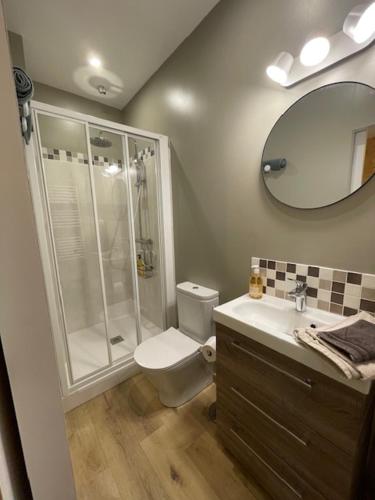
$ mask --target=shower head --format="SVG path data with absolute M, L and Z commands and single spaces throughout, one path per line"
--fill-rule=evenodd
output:
M 112 142 L 108 139 L 104 137 L 103 132 L 99 132 L 99 135 L 95 137 L 90 137 L 90 143 L 95 146 L 98 147 L 103 148 L 107 148 L 112 146 Z

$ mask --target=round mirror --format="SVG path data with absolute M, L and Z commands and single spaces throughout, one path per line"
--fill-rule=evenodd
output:
M 374 176 L 375 170 L 375 89 L 364 84 L 353 82 L 343 82 L 322 87 L 304 96 L 289 108 L 275 124 L 269 135 L 264 148 L 261 167 L 264 181 L 267 188 L 276 199 L 291 207 L 308 209 L 322 207 L 335 203 L 345 198 L 360 188 Z

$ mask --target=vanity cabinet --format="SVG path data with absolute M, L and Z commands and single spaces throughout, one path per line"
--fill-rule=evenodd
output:
M 350 500 L 360 500 L 362 493 L 373 407 L 373 391 L 367 395 L 357 391 L 258 343 L 222 325 L 217 324 L 217 421 L 219 435 L 225 446 L 241 463 L 248 472 L 274 499 L 287 500 L 303 499 Z

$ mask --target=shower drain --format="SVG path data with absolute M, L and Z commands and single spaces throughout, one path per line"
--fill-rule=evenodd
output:
M 118 335 L 118 336 L 113 337 L 110 339 L 110 343 L 113 345 L 117 344 L 123 341 L 124 340 L 122 336 Z

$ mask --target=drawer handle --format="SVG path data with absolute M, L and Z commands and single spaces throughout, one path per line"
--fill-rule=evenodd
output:
M 283 369 L 282 369 L 270 362 L 252 352 L 235 342 L 232 342 L 232 346 L 244 353 L 263 363 L 286 376 L 292 380 L 298 383 L 309 390 L 312 390 L 312 384 L 311 380 L 307 379 L 305 380 L 295 376 Z
M 259 454 L 255 452 L 241 436 L 232 428 L 230 428 L 230 431 L 259 461 L 281 482 L 298 498 L 303 499 L 302 495 L 291 486 L 280 474 L 273 469 L 273 467 L 268 464 Z
M 308 443 L 295 434 L 282 424 L 269 415 L 264 411 L 252 402 L 237 389 L 232 386 L 231 391 L 235 393 L 239 397 L 253 408 L 260 413 L 271 422 L 286 433 L 291 437 L 295 439 L 298 443 L 304 446 L 308 446 Z

